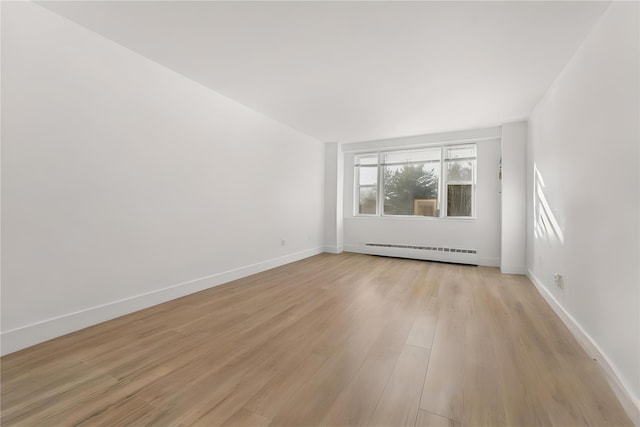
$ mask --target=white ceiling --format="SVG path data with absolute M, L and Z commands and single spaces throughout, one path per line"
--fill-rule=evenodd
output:
M 571 57 L 609 3 L 603 2 L 206 2 L 167 2 L 163 1 L 119 2 L 39 2 L 43 6 L 72 20 L 247 106 L 320 140 L 348 142 L 497 125 L 509 120 L 524 118 Z

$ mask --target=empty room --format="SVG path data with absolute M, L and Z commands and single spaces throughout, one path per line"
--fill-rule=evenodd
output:
M 631 1 L 28 1 L 1 1 L 1 150 L 0 425 L 11 426 L 640 426 L 640 3 Z

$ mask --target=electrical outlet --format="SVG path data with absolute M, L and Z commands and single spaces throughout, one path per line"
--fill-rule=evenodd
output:
M 554 276 L 554 282 L 558 288 L 563 289 L 564 289 L 563 277 L 561 274 L 557 273 L 555 273 Z
M 285 246 L 286 245 L 286 241 L 285 239 L 281 239 L 281 246 Z

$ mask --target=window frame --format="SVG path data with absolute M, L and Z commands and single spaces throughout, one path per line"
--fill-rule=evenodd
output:
M 354 189 L 353 193 L 354 197 L 353 204 L 354 216 L 365 217 L 378 217 L 380 212 L 380 160 L 380 156 L 379 152 L 369 152 L 365 153 L 356 153 L 354 156 Z M 378 162 L 374 165 L 367 165 L 363 167 L 376 167 L 377 174 L 376 183 L 375 185 L 360 185 L 360 171 L 363 166 L 359 164 L 358 159 L 362 157 L 372 157 L 375 155 Z M 376 198 L 376 212 L 372 214 L 362 213 L 359 212 L 360 202 L 360 188 L 375 188 Z
M 353 217 L 364 218 L 424 220 L 439 220 L 468 221 L 477 219 L 476 214 L 478 151 L 476 142 L 462 142 L 452 143 L 423 145 L 419 146 L 401 147 L 390 149 L 381 149 L 373 151 L 362 151 L 354 153 L 353 196 Z M 439 209 L 439 216 L 408 215 L 393 215 L 384 213 L 384 172 L 383 159 L 386 154 L 407 151 L 415 151 L 438 148 L 440 152 L 440 174 L 438 182 L 438 194 L 437 201 Z M 471 216 L 449 216 L 447 210 L 448 185 L 468 185 L 470 181 L 447 181 L 447 168 L 448 161 L 455 160 L 446 158 L 446 149 L 454 147 L 459 148 L 473 147 L 475 156 L 459 159 L 464 160 L 469 159 L 473 161 L 471 188 Z M 358 159 L 362 157 L 373 157 L 377 157 L 377 168 L 376 199 L 376 214 L 359 214 L 359 204 L 360 188 L 373 188 L 374 186 L 360 185 L 360 168 Z
M 470 144 L 458 144 L 442 145 L 442 157 L 444 164 L 443 169 L 442 167 L 443 175 L 441 180 L 443 185 L 442 192 L 443 200 L 442 205 L 445 210 L 445 214 L 441 217 L 452 219 L 476 219 L 476 198 L 477 176 L 477 144 L 474 143 Z M 448 215 L 448 185 L 468 185 L 471 185 L 471 216 L 460 216 Z M 453 161 L 460 161 L 462 160 L 472 160 L 473 165 L 472 170 L 472 177 L 471 181 L 449 181 L 444 172 L 445 170 L 446 162 Z M 446 149 L 453 146 L 459 148 L 474 147 L 475 157 L 458 158 L 450 159 L 445 156 Z M 448 167 L 446 169 L 448 173 Z

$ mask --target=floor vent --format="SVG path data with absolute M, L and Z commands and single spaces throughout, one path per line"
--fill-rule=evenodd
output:
M 368 246 L 379 247 L 392 248 L 415 249 L 420 250 L 441 252 L 460 253 L 472 254 L 476 254 L 476 249 L 462 249 L 456 248 L 436 247 L 426 246 L 404 245 L 391 244 L 371 243 L 367 243 L 364 245 Z

